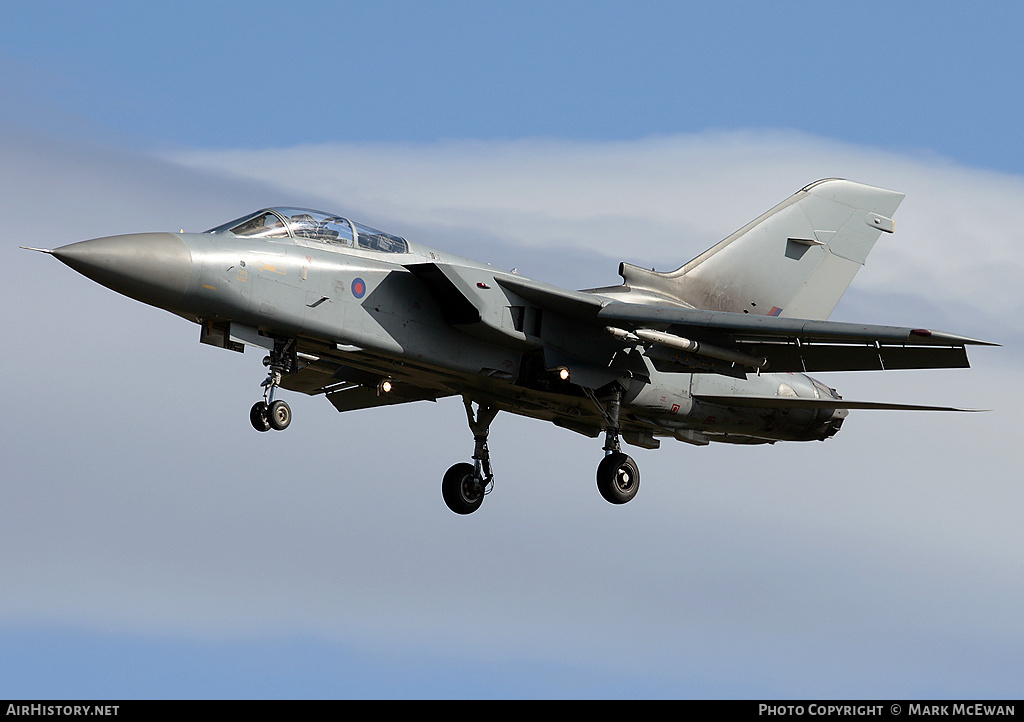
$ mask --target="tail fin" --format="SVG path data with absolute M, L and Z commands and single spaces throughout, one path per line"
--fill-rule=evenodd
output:
M 631 295 L 662 298 L 701 309 L 823 320 L 828 318 L 882 232 L 893 232 L 892 216 L 905 194 L 838 179 L 827 179 L 812 183 L 675 271 L 660 273 L 624 263 L 619 268 Z

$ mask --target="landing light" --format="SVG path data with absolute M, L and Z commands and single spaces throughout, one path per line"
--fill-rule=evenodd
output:
M 570 375 L 569 369 L 565 367 L 560 367 L 557 372 L 560 379 L 564 381 L 568 380 Z
M 381 395 L 389 393 L 393 387 L 392 383 L 390 379 L 384 379 L 379 383 L 378 388 L 378 395 Z

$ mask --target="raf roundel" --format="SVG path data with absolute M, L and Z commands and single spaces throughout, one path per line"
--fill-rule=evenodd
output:
M 364 297 L 366 290 L 366 285 L 362 278 L 355 278 L 351 285 L 351 290 L 354 297 L 358 299 Z

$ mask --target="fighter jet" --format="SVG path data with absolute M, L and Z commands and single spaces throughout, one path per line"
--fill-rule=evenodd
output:
M 256 431 L 285 430 L 292 419 L 291 407 L 279 395 L 280 389 L 323 396 L 340 412 L 461 395 L 474 443 L 472 462 L 455 463 L 442 477 L 442 497 L 451 511 L 464 515 L 476 511 L 495 482 L 487 444 L 489 427 L 499 410 L 535 418 L 604 442 L 596 486 L 605 500 L 618 505 L 634 499 L 640 484 L 639 468 L 620 443 L 655 450 L 663 437 L 701 446 L 714 442 L 753 444 L 829 439 L 838 432 L 850 409 L 957 410 L 953 408 L 846 400 L 808 372 L 969 367 L 966 346 L 987 342 L 928 329 L 854 324 L 827 320 L 880 235 L 894 233 L 893 215 L 905 195 L 840 179 L 814 182 L 674 271 L 664 273 L 621 262 L 622 285 L 577 291 L 564 289 L 416 243 L 331 213 L 299 208 L 265 208 L 201 233 L 145 233 L 98 238 L 44 251 L 103 286 L 199 324 L 201 343 L 240 352 L 247 346 L 266 350 L 263 396 L 249 411 Z

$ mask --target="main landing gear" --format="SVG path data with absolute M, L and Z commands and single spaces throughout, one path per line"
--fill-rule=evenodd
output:
M 250 422 L 257 431 L 264 432 L 272 429 L 280 431 L 288 427 L 292 419 L 292 412 L 286 401 L 273 399 L 275 390 L 280 384 L 283 373 L 293 372 L 296 368 L 295 339 L 275 339 L 274 349 L 264 360 L 264 365 L 268 367 L 268 377 L 260 384 L 264 389 L 264 400 L 253 405 L 250 410 Z
M 446 504 L 453 512 L 465 515 L 476 511 L 482 503 L 484 496 L 493 488 L 493 474 L 490 462 L 487 441 L 490 424 L 498 412 L 498 408 L 478 404 L 475 413 L 471 401 L 463 396 L 469 426 L 474 435 L 475 446 L 473 456 L 474 463 L 458 463 L 449 468 L 442 479 L 442 495 Z
M 481 506 L 484 496 L 493 488 L 493 477 L 487 445 L 489 427 L 497 413 L 497 408 L 479 404 L 474 412 L 473 402 L 463 397 L 470 428 L 474 435 L 475 445 L 473 457 L 474 463 L 458 463 L 449 468 L 442 479 L 442 495 L 446 504 L 453 512 L 465 515 L 475 511 Z M 599 492 L 606 501 L 618 505 L 627 503 L 635 497 L 639 489 L 640 475 L 637 463 L 620 449 L 620 413 L 623 391 L 622 386 L 616 383 L 608 400 L 603 403 L 592 389 L 583 388 L 602 414 L 605 427 L 604 458 L 597 468 L 597 484 Z
M 593 391 L 585 388 L 585 392 L 597 406 L 604 418 L 606 435 L 604 449 L 606 455 L 599 465 L 597 472 L 597 484 L 599 492 L 605 500 L 613 504 L 623 504 L 633 499 L 639 490 L 640 476 L 637 464 L 631 457 L 621 451 L 619 436 L 620 428 L 620 412 L 623 389 L 617 382 L 613 390 L 613 394 L 606 404 L 602 404 Z

